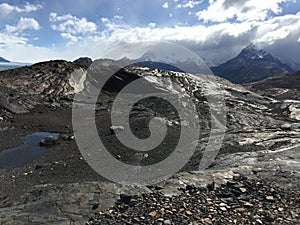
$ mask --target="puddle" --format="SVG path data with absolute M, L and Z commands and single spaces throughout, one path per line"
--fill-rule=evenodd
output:
M 49 147 L 45 146 L 40 146 L 39 144 L 42 139 L 49 136 L 57 137 L 60 135 L 56 133 L 38 132 L 37 132 L 26 136 L 25 141 L 25 142 L 22 146 L 6 150 L 0 152 L 0 168 L 9 168 L 20 167 L 40 158 L 41 157 L 46 153 L 54 149 L 54 146 Z

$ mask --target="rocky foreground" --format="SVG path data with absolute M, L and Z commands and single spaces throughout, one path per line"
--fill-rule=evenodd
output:
M 248 180 L 246 177 L 238 176 L 216 188 L 213 183 L 206 187 L 196 187 L 192 185 L 188 185 L 183 188 L 179 188 L 181 194 L 175 195 L 168 195 L 154 188 L 152 193 L 135 196 L 122 195 L 115 205 L 106 211 L 101 211 L 94 216 L 87 224 L 91 225 L 130 224 L 158 224 L 162 225 L 181 224 L 197 225 L 218 224 L 258 224 L 298 224 L 300 217 L 300 205 L 299 191 L 284 191 L 280 189 L 274 184 L 256 180 Z
M 53 61 L 0 73 L 0 152 L 22 145 L 26 136 L 35 132 L 48 132 L 59 134 L 63 138 L 55 144 L 54 149 L 36 160 L 17 168 L 7 168 L 0 165 L 0 224 L 108 224 L 205 224 L 299 224 L 300 158 L 300 133 L 299 102 L 277 99 L 250 91 L 244 87 L 216 78 L 218 86 L 205 75 L 193 75 L 134 66 L 122 69 L 122 64 L 109 60 L 100 60 L 93 68 L 100 76 L 91 76 L 86 67 L 63 61 Z M 81 92 L 89 97 L 91 84 L 95 86 L 101 85 L 101 75 L 108 72 L 113 68 L 121 68 L 112 77 L 97 100 L 95 116 L 99 136 L 114 157 L 123 162 L 142 165 L 150 165 L 168 157 L 173 151 L 167 147 L 173 146 L 179 134 L 178 116 L 169 112 L 174 109 L 164 102 L 151 103 L 146 100 L 134 105 L 131 112 L 132 126 L 137 137 L 144 138 L 149 135 L 148 123 L 151 118 L 159 116 L 164 118 L 169 131 L 162 145 L 138 161 L 135 157 L 136 152 L 129 150 L 116 141 L 116 137 L 111 131 L 110 112 L 116 93 L 129 83 L 139 78 L 145 78 L 144 87 L 152 86 L 151 92 L 162 90 L 175 99 L 183 99 L 176 87 L 180 86 L 195 103 L 199 114 L 200 124 L 184 124 L 191 129 L 201 129 L 200 138 L 192 142 L 196 147 L 196 151 L 183 169 L 171 178 L 152 186 L 123 186 L 109 182 L 93 170 L 85 161 L 76 144 L 72 125 L 72 106 L 74 94 Z M 220 90 L 225 102 L 226 132 L 219 152 L 210 151 L 207 156 L 205 152 L 213 122 L 216 131 L 224 129 L 224 125 L 218 120 L 223 114 L 211 118 L 210 109 L 219 107 L 220 102 L 216 101 L 209 105 L 209 98 L 216 95 L 216 90 Z M 205 160 L 206 169 L 198 171 L 200 162 L 204 155 L 212 160 Z M 76 104 L 91 104 L 85 100 Z M 213 133 L 212 137 L 219 137 L 217 133 Z M 131 104 L 124 98 L 124 104 Z M 161 110 L 155 111 L 155 106 Z

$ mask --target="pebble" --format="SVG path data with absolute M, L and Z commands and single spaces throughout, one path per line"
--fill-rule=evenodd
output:
M 164 223 L 164 225 L 171 225 L 172 224 L 171 220 L 165 220 Z
M 176 224 L 199 225 L 226 224 L 226 225 L 243 224 L 262 225 L 280 224 L 284 225 L 289 224 L 300 224 L 300 208 L 298 207 L 300 203 L 300 193 L 296 191 L 285 191 L 273 184 L 263 182 L 249 181 L 244 177 L 240 177 L 231 182 L 231 184 L 226 184 L 216 188 L 207 188 L 187 187 L 186 190 L 181 190 L 181 194 L 172 196 L 165 196 L 161 190 L 158 190 L 153 187 L 152 193 L 144 194 L 137 196 L 132 196 L 131 202 L 134 201 L 134 205 L 127 204 L 121 199 L 110 209 L 95 215 L 87 224 L 92 225 L 131 224 L 154 224 L 167 225 Z M 237 189 L 241 193 L 237 198 L 236 191 Z M 245 193 L 242 188 L 246 188 Z
M 248 190 L 244 188 L 240 188 L 240 190 L 242 193 L 246 193 L 247 191 Z
M 266 199 L 270 201 L 274 201 L 274 197 L 272 196 L 266 196 Z

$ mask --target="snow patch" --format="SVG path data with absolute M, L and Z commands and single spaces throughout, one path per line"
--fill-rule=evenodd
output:
M 83 69 L 76 69 L 71 75 L 71 79 L 70 77 L 69 83 L 73 88 L 74 89 L 67 94 L 72 94 L 80 92 L 84 89 L 84 83 L 86 79 L 87 72 Z

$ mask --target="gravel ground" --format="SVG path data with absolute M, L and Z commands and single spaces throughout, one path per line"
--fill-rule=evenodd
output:
M 178 196 L 165 196 L 157 190 L 150 194 L 146 194 L 132 197 L 124 195 L 116 203 L 113 207 L 106 211 L 98 213 L 85 224 L 89 225 L 122 224 L 126 225 L 133 224 L 158 224 L 162 225 L 179 224 L 195 225 L 226 224 L 251 224 L 255 225 L 270 224 L 300 224 L 300 191 L 284 191 L 275 185 L 256 180 L 249 180 L 244 177 L 239 177 L 218 188 L 214 188 L 214 185 L 204 189 L 197 188 L 189 186 Z

